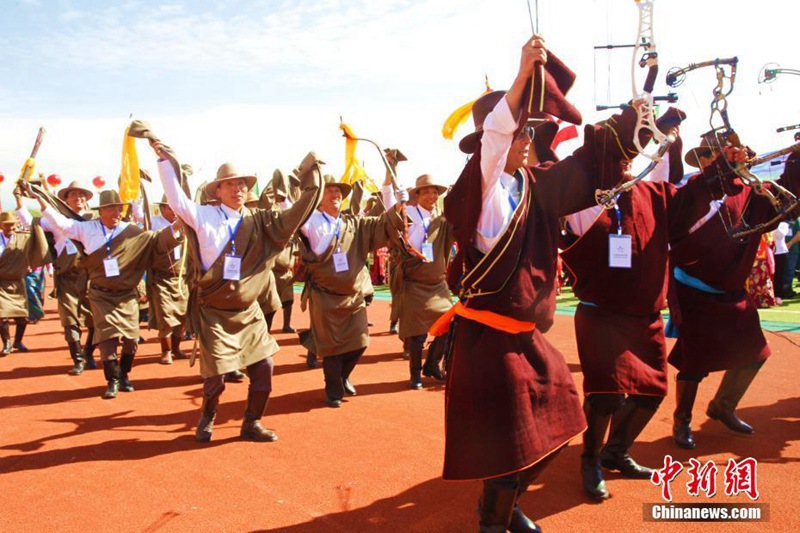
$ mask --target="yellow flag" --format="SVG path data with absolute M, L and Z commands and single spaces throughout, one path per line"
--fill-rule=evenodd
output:
M 358 139 L 348 124 L 341 122 L 340 127 L 346 140 L 345 149 L 345 170 L 340 180 L 342 183 L 346 183 L 351 185 L 360 180 L 364 185 L 364 189 L 370 193 L 377 192 L 380 190 L 373 180 L 369 177 L 355 156 Z
M 23 165 L 20 174 L 20 180 L 26 181 L 30 180 L 30 178 L 34 176 L 35 164 L 35 158 L 28 158 Z
M 454 133 L 469 117 L 473 106 L 479 97 L 459 107 L 448 116 L 442 128 L 442 134 L 445 139 L 453 139 Z M 486 88 L 484 92 L 481 96 L 491 92 L 487 77 L 485 81 Z
M 135 142 L 135 138 L 128 135 L 129 126 L 125 132 L 122 149 L 122 161 L 119 182 L 119 194 L 122 202 L 126 203 L 138 198 L 140 191 L 140 172 L 137 152 Z

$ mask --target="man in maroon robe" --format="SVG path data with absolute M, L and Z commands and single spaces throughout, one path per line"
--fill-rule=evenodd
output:
M 673 438 L 678 447 L 689 449 L 696 447 L 691 428 L 692 410 L 700 381 L 711 372 L 726 370 L 719 388 L 707 411 L 708 417 L 720 421 L 737 434 L 753 434 L 754 428 L 736 416 L 735 409 L 761 367 L 771 352 L 762 331 L 756 306 L 745 290 L 745 283 L 754 261 L 762 233 L 756 232 L 740 239 L 733 238 L 729 230 L 741 227 L 745 223 L 751 227 L 769 221 L 775 217 L 775 211 L 768 198 L 757 194 L 750 188 L 739 185 L 734 181 L 726 185 L 727 194 L 722 201 L 713 203 L 687 236 L 675 243 L 670 252 L 672 270 L 669 299 L 671 321 L 677 329 L 678 339 L 669 356 L 669 361 L 679 372 L 677 378 L 677 403 L 674 415 Z M 730 179 L 731 171 L 712 143 L 704 143 L 687 153 L 685 160 L 688 164 L 702 169 L 705 174 L 710 170 Z M 796 195 L 800 194 L 800 155 L 796 152 L 787 159 L 784 172 L 778 182 Z M 763 232 L 773 231 L 779 220 L 763 227 Z M 746 156 L 741 149 L 738 156 L 740 160 Z
M 499 91 L 484 95 L 472 108 L 477 131 L 460 141 L 462 151 L 474 153 L 445 201 L 445 216 L 453 225 L 459 251 L 450 269 L 449 279 L 461 301 L 433 326 L 432 333 L 439 335 L 447 332 L 447 319 L 451 319 L 452 350 L 448 368 L 444 478 L 448 480 L 483 480 L 483 493 L 480 503 L 480 531 L 538 531 L 538 526 L 522 513 L 517 501 L 545 465 L 586 426 L 579 396 L 563 356 L 542 336 L 553 324 L 559 217 L 593 206 L 597 175 L 637 153 L 631 141 L 637 115 L 633 107 L 602 124 L 585 128 L 585 144 L 569 157 L 555 164 L 539 164 L 540 152 L 531 150 L 531 131 L 526 127 L 530 82 L 536 61 L 546 64 L 544 112 L 574 123 L 581 123 L 580 113 L 563 98 L 575 75 L 544 48 L 542 39 L 534 37 L 524 45 L 518 75 L 507 93 Z M 540 82 L 533 87 L 534 95 L 539 94 Z
M 609 497 L 600 467 L 620 472 L 624 477 L 649 480 L 653 471 L 636 463 L 627 451 L 651 419 L 667 392 L 667 355 L 661 311 L 666 305 L 669 243 L 688 234 L 689 229 L 712 199 L 722 195 L 715 174 L 695 177 L 681 190 L 664 180 L 641 181 L 629 191 L 618 196 L 612 209 L 596 206 L 566 217 L 567 231 L 578 238 L 561 253 L 574 278 L 573 289 L 580 302 L 576 310 L 575 323 L 578 351 L 584 376 L 584 410 L 588 426 L 583 438 L 584 448 L 581 463 L 583 489 L 591 498 L 600 501 Z M 683 177 L 680 138 L 672 144 L 663 164 L 667 166 L 669 180 L 676 183 Z M 608 189 L 633 178 L 626 167 L 601 177 L 602 187 Z M 671 110 L 658 121 L 666 127 L 677 114 Z M 629 248 L 620 257 L 610 255 L 616 244 Z M 612 427 L 607 443 L 603 445 L 609 422 Z

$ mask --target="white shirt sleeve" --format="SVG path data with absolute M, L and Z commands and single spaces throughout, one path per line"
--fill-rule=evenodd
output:
M 88 225 L 87 223 L 81 223 L 75 220 L 66 217 L 53 208 L 48 206 L 42 212 L 43 221 L 47 221 L 52 231 L 54 229 L 63 234 L 66 238 L 77 240 L 87 245 L 85 231 Z
M 33 217 L 27 209 L 24 208 L 16 210 L 16 212 L 19 222 L 23 229 L 30 229 L 33 222 Z
M 478 222 L 475 244 L 478 249 L 485 253 L 491 249 L 507 226 L 513 213 L 510 198 L 516 188 L 513 177 L 504 173 L 508 152 L 512 144 L 517 125 L 505 98 L 502 98 L 484 121 L 484 131 L 481 143 L 482 207 Z M 504 174 L 512 187 L 504 188 L 502 180 Z
M 145 219 L 144 214 L 142 202 L 141 200 L 133 200 L 131 203 L 131 212 L 133 220 L 138 223 L 143 223 Z
M 159 176 L 161 180 L 168 203 L 175 213 L 187 224 L 197 231 L 198 221 L 198 207 L 196 203 L 189 199 L 180 187 L 171 162 L 167 160 L 160 160 L 158 163 Z
M 381 190 L 382 199 L 383 199 L 384 206 L 387 211 L 396 204 L 396 200 L 393 189 L 392 185 L 384 185 Z

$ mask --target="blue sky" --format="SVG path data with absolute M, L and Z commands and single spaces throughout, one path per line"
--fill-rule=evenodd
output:
M 530 34 L 527 6 L 523 0 L 309 1 L 206 0 L 184 1 L 3 0 L 0 21 L 0 170 L 7 178 L 0 191 L 6 194 L 29 150 L 39 124 L 49 130 L 39 158 L 39 170 L 85 181 L 99 174 L 111 182 L 118 171 L 122 135 L 130 115 L 150 121 L 157 133 L 200 172 L 197 180 L 211 178 L 219 164 L 231 159 L 243 170 L 270 177 L 273 168 L 292 169 L 308 150 L 315 149 L 335 176 L 342 172 L 344 144 L 337 128 L 340 113 L 358 134 L 404 150 L 411 161 L 400 166 L 400 180 L 409 183 L 426 171 L 452 182 L 465 162 L 453 141 L 443 140 L 438 130 L 449 111 L 482 92 L 484 73 L 494 88 L 505 88 L 514 77 L 521 45 Z M 661 55 L 662 75 L 672 66 L 732 55 L 740 56 L 739 78 L 730 103 L 731 119 L 744 140 L 763 152 L 790 143 L 791 134 L 775 135 L 775 127 L 800 122 L 799 77 L 786 77 L 769 86 L 758 86 L 756 76 L 763 64 L 770 60 L 790 68 L 800 68 L 796 45 L 791 43 L 796 17 L 788 15 L 797 2 L 781 0 L 729 4 L 683 0 L 656 0 L 655 33 Z M 614 52 L 610 70 L 601 59 L 596 65 L 592 45 L 631 41 L 637 28 L 634 0 L 540 0 L 540 24 L 549 46 L 578 73 L 578 81 L 569 95 L 590 122 L 609 115 L 594 112 L 594 104 L 630 99 L 630 53 Z M 682 130 L 687 148 L 707 127 L 713 70 L 692 73 L 680 91 L 679 106 L 690 114 Z M 362 146 L 358 154 L 376 180 L 384 173 L 371 147 Z M 144 167 L 154 168 L 146 146 L 140 146 Z M 457 139 L 470 131 L 469 124 L 456 133 Z M 662 77 L 655 92 L 667 92 Z

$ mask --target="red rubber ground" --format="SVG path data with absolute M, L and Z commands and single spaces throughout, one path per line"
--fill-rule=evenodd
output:
M 25 340 L 31 352 L 0 358 L 0 495 L 1 531 L 374 531 L 476 531 L 479 483 L 446 483 L 441 480 L 443 445 L 443 385 L 426 379 L 424 391 L 408 390 L 408 362 L 402 360 L 398 338 L 387 335 L 389 305 L 377 300 L 369 310 L 373 335 L 371 345 L 351 378 L 359 392 L 339 409 L 324 406 L 322 369 L 308 370 L 295 335 L 276 334 L 282 348 L 275 358 L 274 390 L 263 424 L 278 431 L 279 441 L 265 445 L 238 440 L 247 384 L 229 384 L 222 398 L 213 441 L 205 446 L 195 443 L 192 433 L 199 414 L 201 381 L 196 367 L 191 370 L 185 360 L 166 367 L 158 364 L 158 345 L 152 331 L 142 333 L 149 341 L 141 347 L 131 377 L 137 390 L 106 402 L 99 397 L 105 388 L 101 369 L 73 377 L 66 374 L 71 366 L 52 301 L 45 320 L 29 327 Z M 702 383 L 695 411 L 696 451 L 675 449 L 670 436 L 674 388 L 632 451 L 637 460 L 649 466 L 661 465 L 667 452 L 680 460 L 713 460 L 719 465 L 717 503 L 749 502 L 746 496 L 729 497 L 724 494 L 723 472 L 728 458 L 757 457 L 759 502 L 769 504 L 769 521 L 757 524 L 727 523 L 660 524 L 643 521 L 643 503 L 660 503 L 660 489 L 645 481 L 622 480 L 611 474 L 606 477 L 613 498 L 600 505 L 586 502 L 579 486 L 579 442 L 573 442 L 522 500 L 523 509 L 547 531 L 797 531 L 800 526 L 800 464 L 800 400 L 797 386 L 800 369 L 800 335 L 767 335 L 774 352 L 740 406 L 740 415 L 756 427 L 756 436 L 739 437 L 705 416 L 705 408 L 721 377 L 717 373 Z M 548 337 L 564 354 L 580 387 L 580 378 L 571 317 L 559 316 Z M 685 470 L 672 485 L 675 501 L 709 502 L 686 494 Z M 295 326 L 307 327 L 307 316 L 296 313 Z

